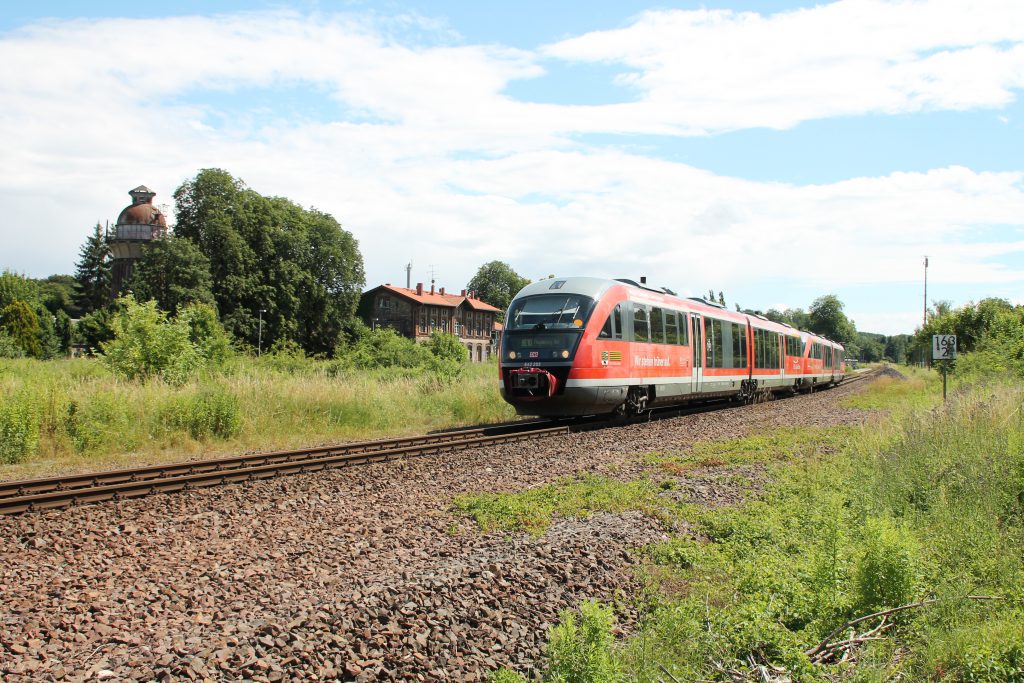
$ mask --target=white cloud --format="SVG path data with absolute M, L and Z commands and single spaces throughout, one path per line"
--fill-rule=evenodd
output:
M 1016 0 L 989 0 L 971 3 L 954 0 L 887 1 L 883 0 L 845 0 L 831 4 L 770 15 L 724 10 L 670 10 L 646 12 L 625 28 L 592 32 L 545 47 L 546 56 L 563 60 L 621 65 L 631 70 L 620 81 L 635 90 L 639 99 L 632 112 L 637 129 L 659 123 L 680 133 L 709 132 L 752 127 L 789 128 L 804 120 L 834 116 L 1000 106 L 1013 99 L 1024 83 L 1024 4 Z

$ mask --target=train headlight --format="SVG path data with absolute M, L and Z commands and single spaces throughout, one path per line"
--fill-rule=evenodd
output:
M 508 356 L 510 360 L 514 360 L 516 357 L 516 352 L 514 351 L 509 351 Z
M 569 352 L 568 350 L 565 350 L 561 351 L 561 356 L 563 359 L 567 359 L 569 356 Z

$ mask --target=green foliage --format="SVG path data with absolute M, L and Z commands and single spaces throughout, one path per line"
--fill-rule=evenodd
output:
M 133 412 L 133 407 L 125 402 L 122 394 L 115 392 L 98 392 L 81 401 L 71 400 L 67 405 L 62 426 L 77 453 L 93 455 L 107 451 L 122 451 L 134 449 L 138 444 L 140 435 L 135 424 L 136 418 Z
M 527 683 L 527 680 L 521 675 L 508 668 L 503 667 L 489 674 L 488 679 L 487 678 L 488 683 Z
M 430 362 L 428 367 L 434 376 L 446 382 L 452 381 L 461 375 L 463 370 L 468 363 L 466 350 L 457 337 L 451 334 L 436 332 L 431 335 L 426 347 L 431 356 Z
M 38 300 L 38 288 L 35 282 L 24 276 L 5 269 L 0 275 L 0 309 L 5 308 L 16 300 L 33 303 Z
M 913 342 L 918 357 L 930 358 L 932 336 L 936 334 L 956 334 L 959 354 L 976 352 L 970 356 L 960 358 L 957 362 L 957 370 L 973 376 L 1014 375 L 1024 378 L 1024 306 L 1014 306 L 1002 299 L 986 298 L 977 303 L 970 303 L 958 309 L 941 306 L 929 320 L 927 325 L 917 331 Z
M 474 292 L 477 298 L 499 309 L 498 319 L 502 321 L 512 299 L 521 289 L 531 282 L 517 273 L 506 263 L 495 260 L 482 265 L 467 285 L 467 290 Z
M 332 354 L 345 326 L 353 318 L 364 281 L 363 264 L 356 240 L 331 216 L 313 209 L 305 209 L 284 198 L 261 196 L 221 169 L 206 169 L 177 189 L 175 196 L 177 210 L 176 239 L 189 239 L 209 260 L 212 290 L 223 324 L 232 335 L 255 347 L 258 341 L 258 311 L 263 309 L 263 337 L 265 344 L 284 339 L 297 341 L 308 354 Z
M 154 299 L 161 310 L 174 314 L 189 303 L 214 304 L 210 271 L 210 261 L 194 243 L 187 239 L 178 237 L 169 237 L 154 241 L 146 247 L 142 258 L 135 266 L 126 288 L 140 301 Z
M 81 248 L 75 275 L 77 286 L 75 297 L 75 305 L 83 315 L 101 308 L 108 302 L 111 292 L 111 254 L 101 226 L 98 222 L 93 231 Z
M 6 358 L 10 359 L 17 358 L 21 358 L 25 356 L 25 352 L 7 332 L 0 328 L 0 358 Z
M 79 318 L 79 312 L 74 302 L 76 290 L 76 281 L 72 275 L 51 275 L 45 279 L 36 281 L 39 299 L 46 309 L 55 315 L 63 313 L 72 318 Z
M 233 354 L 230 338 L 220 323 L 216 312 L 212 305 L 204 303 L 194 302 L 182 307 L 177 316 L 177 321 L 186 325 L 189 331 L 189 341 L 198 351 L 206 365 L 219 366 L 228 360 Z
M 237 436 L 241 429 L 242 422 L 240 402 L 234 394 L 224 387 L 215 385 L 203 387 L 193 392 L 183 392 L 172 396 L 157 409 L 156 422 L 161 430 L 181 431 L 189 434 L 192 439 L 205 440 L 210 438 L 229 439 Z
M 931 671 L 935 679 L 981 683 L 999 683 L 1024 680 L 1024 612 L 1016 611 L 980 624 L 969 624 L 953 629 L 943 637 L 928 644 L 925 655 L 927 663 L 923 668 L 925 672 Z
M 715 678 L 717 666 L 758 676 L 749 659 L 786 669 L 795 680 L 829 680 L 840 674 L 851 680 L 890 680 L 895 670 L 908 679 L 1016 680 L 1021 662 L 1022 638 L 1019 596 L 1024 585 L 1024 561 L 1019 552 L 1024 534 L 1024 422 L 1020 409 L 1024 391 L 1021 387 L 962 391 L 944 411 L 931 410 L 934 403 L 911 395 L 934 393 L 934 385 L 914 381 L 885 383 L 883 393 L 898 385 L 903 400 L 919 408 L 899 413 L 887 427 L 864 432 L 851 440 L 840 431 L 807 447 L 817 455 L 801 458 L 782 468 L 762 499 L 739 507 L 689 513 L 699 541 L 684 536 L 648 549 L 659 570 L 653 575 L 685 590 L 656 600 L 641 634 L 625 646 L 626 662 L 634 678 L 654 681 L 662 663 L 680 680 Z M 855 668 L 813 667 L 803 653 L 849 619 L 932 596 L 938 602 L 897 615 L 884 643 L 855 651 Z M 759 437 L 709 446 L 725 462 L 750 462 L 758 446 L 770 452 L 780 447 Z M 963 599 L 979 593 L 1008 599 L 976 602 Z
M 37 400 L 28 392 L 23 391 L 12 395 L 0 397 L 0 463 L 17 463 L 31 456 L 38 449 L 40 434 L 40 412 Z
M 349 366 L 360 369 L 401 368 L 413 368 L 426 366 L 430 359 L 430 353 L 427 347 L 403 336 L 391 328 L 382 327 L 372 330 L 365 330 L 355 342 L 345 350 L 341 360 Z
M 454 503 L 457 510 L 471 515 L 484 531 L 499 530 L 526 530 L 532 533 L 544 533 L 556 513 L 566 517 L 583 517 L 595 512 L 622 512 L 628 510 L 652 510 L 656 508 L 657 488 L 647 480 L 624 482 L 593 475 L 586 475 L 575 479 L 564 479 L 556 483 L 516 493 L 483 494 L 460 496 Z
M 39 318 L 29 305 L 24 301 L 15 298 L 4 308 L 0 312 L 0 329 L 10 337 L 17 346 L 30 356 L 43 357 L 43 347 L 41 342 L 42 330 Z
M 158 310 L 154 301 L 139 303 L 129 296 L 122 298 L 125 310 L 114 317 L 112 324 L 114 338 L 102 345 L 104 362 L 115 374 L 130 380 L 159 377 L 171 385 L 183 385 L 199 368 L 204 363 L 200 351 L 190 340 L 191 329 L 185 320 L 168 320 L 166 314 Z
M 546 655 L 548 669 L 544 679 L 553 683 L 612 683 L 625 679 L 621 667 L 612 652 L 613 639 L 612 630 L 616 624 L 612 608 L 603 606 L 596 601 L 587 601 L 580 606 L 580 623 L 577 624 L 576 615 L 570 611 L 564 611 L 561 615 L 561 623 L 551 628 Z
M 866 522 L 862 534 L 861 549 L 853 574 L 857 611 L 865 614 L 910 603 L 913 599 L 916 580 L 917 549 L 912 534 L 896 526 L 887 518 L 871 517 Z
M 84 345 L 91 352 L 98 352 L 104 343 L 114 339 L 113 321 L 117 315 L 114 307 L 103 307 L 81 317 L 74 329 L 73 338 Z
M 846 346 L 856 346 L 857 334 L 853 323 L 848 319 L 843 311 L 844 305 L 836 296 L 831 294 L 819 297 L 812 304 L 809 311 L 809 331 L 825 336 Z

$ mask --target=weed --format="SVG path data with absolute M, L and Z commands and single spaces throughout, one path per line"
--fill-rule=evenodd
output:
M 40 434 L 40 423 L 41 419 L 39 406 L 35 398 L 26 390 L 0 399 L 0 463 L 16 463 L 28 458 L 38 449 Z
M 622 512 L 628 510 L 642 510 L 653 511 L 659 507 L 657 500 L 657 487 L 649 481 L 622 482 L 595 475 L 586 475 L 573 479 L 564 479 L 556 483 L 517 493 L 484 494 L 461 496 L 454 501 L 456 509 L 471 515 L 483 531 L 504 530 L 524 530 L 537 534 L 543 533 L 550 524 L 553 516 L 557 514 L 567 517 L 580 517 L 596 512 Z

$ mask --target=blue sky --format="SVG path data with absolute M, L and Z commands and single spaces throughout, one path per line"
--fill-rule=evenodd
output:
M 404 282 L 404 264 L 413 261 L 413 279 L 460 290 L 482 262 L 500 258 L 531 279 L 549 274 L 647 278 L 686 294 L 723 290 L 729 302 L 753 308 L 806 307 L 820 294 L 837 293 L 861 330 L 909 333 L 921 319 L 923 255 L 930 255 L 929 297 L 960 304 L 989 295 L 1024 300 L 1024 2 L 991 0 L 970 4 L 945 0 L 843 0 L 834 3 L 762 2 L 654 3 L 632 2 L 174 2 L 9 3 L 0 7 L 0 60 L 15 67 L 0 75 L 0 130 L 6 142 L 0 161 L 0 266 L 35 276 L 71 272 L 90 225 L 115 218 L 135 185 L 148 184 L 173 217 L 173 189 L 204 166 L 225 168 L 263 194 L 282 195 L 332 213 L 361 243 L 369 285 Z

